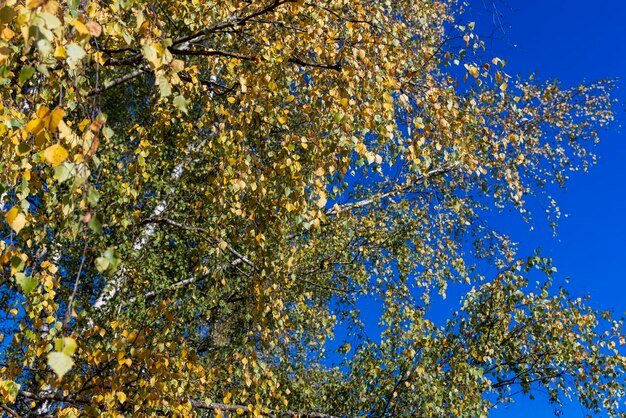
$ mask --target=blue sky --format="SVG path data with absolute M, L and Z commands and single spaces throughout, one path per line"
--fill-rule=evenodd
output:
M 477 22 L 477 32 L 481 33 L 487 45 L 487 54 L 507 59 L 507 73 L 527 75 L 535 71 L 539 79 L 558 78 L 565 85 L 574 85 L 586 80 L 619 79 L 620 90 L 615 93 L 620 102 L 616 106 L 617 120 L 611 127 L 603 132 L 602 141 L 594 148 L 600 162 L 588 172 L 573 175 L 566 190 L 557 196 L 562 210 L 569 217 L 563 218 L 556 238 L 539 219 L 531 232 L 528 226 L 509 217 L 501 227 L 520 243 L 520 254 L 541 246 L 543 255 L 553 259 L 560 277 L 571 277 L 569 288 L 575 295 L 591 295 L 590 304 L 600 310 L 613 310 L 616 316 L 626 315 L 626 218 L 626 137 L 622 125 L 626 122 L 626 0 L 585 1 L 581 0 L 470 0 L 470 6 L 463 19 Z M 534 401 L 521 399 L 515 404 L 494 412 L 491 417 L 554 417 L 553 408 L 541 397 Z M 563 412 L 565 417 L 585 417 L 584 411 L 575 403 L 564 407 Z

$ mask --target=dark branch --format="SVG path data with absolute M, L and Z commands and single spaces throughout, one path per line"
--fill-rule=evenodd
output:
M 335 71 L 341 71 L 341 65 L 338 63 L 330 65 L 328 64 L 322 64 L 310 62 L 303 61 L 303 60 L 297 57 L 293 57 L 289 59 L 289 62 L 295 64 L 303 66 L 318 68 L 334 70 Z
M 256 61 L 256 57 L 236 53 L 234 52 L 220 50 L 214 49 L 209 49 L 197 50 L 169 48 L 169 50 L 173 55 L 196 56 L 219 56 L 230 57 L 239 59 L 243 60 Z

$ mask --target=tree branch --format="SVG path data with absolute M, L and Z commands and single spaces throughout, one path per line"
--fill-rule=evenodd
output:
M 451 165 L 435 169 L 420 177 L 415 181 L 410 184 L 407 184 L 397 189 L 355 202 L 338 205 L 326 211 L 326 215 L 329 216 L 336 215 L 340 213 L 354 209 L 366 207 L 378 201 L 399 195 L 403 193 L 407 193 L 417 185 L 431 178 L 443 175 L 452 171 L 459 167 L 455 165 Z
M 185 230 L 195 232 L 201 232 L 204 234 L 203 237 L 213 243 L 217 244 L 217 240 L 208 238 L 207 237 L 211 235 L 209 231 L 199 227 L 188 226 L 172 220 L 165 218 L 157 217 L 153 217 L 145 220 L 140 223 L 143 225 L 153 223 L 160 223 L 169 225 Z M 244 263 L 253 268 L 257 271 L 257 266 L 245 256 L 234 249 L 230 244 L 226 243 L 226 249 L 239 260 Z
M 177 45 L 189 42 L 202 40 L 206 38 L 207 34 L 228 28 L 245 25 L 244 24 L 248 21 L 257 17 L 273 11 L 283 4 L 295 2 L 297 0 L 274 0 L 267 6 L 257 11 L 242 17 L 236 17 L 236 15 L 227 20 L 215 24 L 199 32 L 179 38 L 173 41 L 173 45 Z
M 332 64 L 334 65 L 326 64 L 321 64 L 312 62 L 308 62 L 304 61 L 297 57 L 293 57 L 289 59 L 290 64 L 291 63 L 299 65 L 311 67 L 324 69 L 328 69 L 336 71 L 341 71 L 341 67 L 340 63 Z
M 20 418 L 22 417 L 18 414 L 12 409 L 7 406 L 7 405 L 0 403 L 0 409 L 1 409 L 11 416 L 15 418 Z
M 230 57 L 239 59 L 243 60 L 256 61 L 257 59 L 256 57 L 240 54 L 233 52 L 215 49 L 192 50 L 188 49 L 178 49 L 169 47 L 169 51 L 174 55 L 189 56 L 219 56 Z
M 67 328 L 72 311 L 72 305 L 73 301 L 76 296 L 81 275 L 84 266 L 88 241 L 89 240 L 85 239 L 84 246 L 79 267 L 73 288 L 72 293 L 68 301 L 66 313 L 63 323 L 63 329 Z
M 316 412 L 289 411 L 271 410 L 265 410 L 267 412 L 261 411 L 262 415 L 273 417 L 309 418 L 338 418 L 337 416 Z M 193 407 L 201 409 L 209 409 L 237 413 L 237 411 L 249 411 L 248 407 L 243 405 L 230 405 L 219 403 L 206 403 L 202 401 L 194 400 L 190 400 Z
M 88 93 L 89 98 L 91 96 L 97 95 L 105 91 L 122 84 L 148 71 L 146 69 L 138 69 L 124 76 L 107 83 L 106 83 L 104 87 L 94 89 Z

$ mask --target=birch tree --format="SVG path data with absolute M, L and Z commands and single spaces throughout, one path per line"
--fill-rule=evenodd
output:
M 484 209 L 513 210 L 530 221 L 534 201 L 549 206 L 548 220 L 556 224 L 560 211 L 550 193 L 575 170 L 584 170 L 595 161 L 591 150 L 601 128 L 613 120 L 609 81 L 570 87 L 509 76 L 503 60 L 489 55 L 471 24 L 463 24 L 463 4 L 452 0 L 370 1 L 364 0 L 164 1 L 140 0 L 5 0 L 0 9 L 0 153 L 0 182 L 4 219 L 0 227 L 2 334 L 1 408 L 7 416 L 270 416 L 274 417 L 389 416 L 486 416 L 494 406 L 513 400 L 516 394 L 547 391 L 554 406 L 573 398 L 589 411 L 618 416 L 624 388 L 623 324 L 555 285 L 556 270 L 548 259 L 518 252 L 513 241 L 486 222 Z M 435 325 L 428 313 L 450 286 L 464 286 L 468 291 L 444 326 Z M 374 314 L 357 309 L 365 303 L 376 307 L 379 336 L 365 325 Z

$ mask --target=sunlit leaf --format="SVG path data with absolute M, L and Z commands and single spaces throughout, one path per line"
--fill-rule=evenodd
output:
M 68 151 L 59 144 L 55 144 L 43 150 L 43 155 L 46 161 L 53 166 L 57 166 L 68 158 Z
M 74 363 L 73 359 L 65 353 L 61 352 L 52 352 L 48 354 L 48 365 L 52 368 L 56 375 L 58 380 L 61 380 L 66 373 L 73 367 Z

